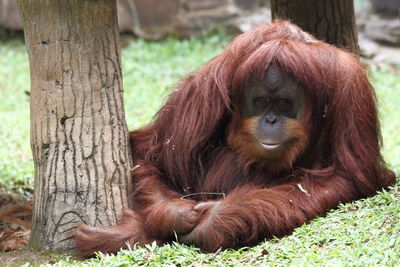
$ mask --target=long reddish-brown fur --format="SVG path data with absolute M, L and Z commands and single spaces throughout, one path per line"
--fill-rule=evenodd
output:
M 138 242 L 144 244 L 154 241 L 161 243 L 174 239 L 176 233 L 180 242 L 196 245 L 207 251 L 254 244 L 266 238 L 285 235 L 305 222 L 323 214 L 342 203 L 374 195 L 379 190 L 395 181 L 394 173 L 386 168 L 380 153 L 380 134 L 374 92 L 357 57 L 342 50 L 318 40 L 287 21 L 276 21 L 239 36 L 218 56 L 198 70 L 183 79 L 158 113 L 154 122 L 145 128 L 132 132 L 130 136 L 135 166 L 132 172 L 135 186 L 133 210 L 126 211 L 121 223 L 113 227 L 81 225 L 76 232 L 77 249 L 87 256 L 95 251 L 114 252 L 130 243 Z M 254 77 L 261 77 L 270 64 L 276 64 L 306 87 L 306 106 L 303 117 L 306 133 L 294 122 L 288 126 L 288 131 L 307 140 L 298 144 L 295 152 L 287 155 L 274 165 L 251 156 L 258 153 L 249 145 L 240 149 L 234 148 L 246 145 L 245 137 L 238 137 L 236 134 L 251 127 L 251 121 L 243 122 L 238 110 L 238 104 L 246 84 Z M 182 196 L 200 192 L 208 192 L 196 199 Z

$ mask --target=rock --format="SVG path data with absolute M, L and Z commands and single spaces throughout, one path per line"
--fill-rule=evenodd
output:
M 364 33 L 366 37 L 381 43 L 399 46 L 400 42 L 400 25 L 398 19 L 389 19 L 376 17 L 371 17 L 371 19 L 365 23 Z
M 358 38 L 359 42 L 359 46 L 361 51 L 361 56 L 368 59 L 372 62 L 377 63 L 385 63 L 390 64 L 394 66 L 400 66 L 400 49 L 392 47 L 381 45 L 365 37 L 364 33 L 360 33 Z
M 260 0 L 234 0 L 234 2 L 240 9 L 247 10 L 251 10 L 256 8 L 260 6 Z
M 155 40 L 163 38 L 169 33 L 173 32 L 177 17 L 179 13 L 181 5 L 180 0 L 134 0 L 134 2 L 131 0 L 126 0 L 132 2 L 137 11 L 138 16 L 134 19 L 133 23 L 135 24 L 135 34 L 146 39 L 151 39 Z
M 217 9 L 213 9 L 205 11 L 200 11 L 184 13 L 179 17 L 179 21 L 176 25 L 175 29 L 175 33 L 180 37 L 186 37 L 190 36 L 197 35 L 214 26 L 224 24 L 231 19 L 237 17 L 239 10 L 234 6 L 228 5 Z
M 257 11 L 252 12 L 245 16 L 244 15 L 232 20 L 227 24 L 228 28 L 228 29 L 231 33 L 238 34 L 251 30 L 262 24 L 266 23 L 271 22 L 271 10 L 268 8 L 262 8 Z
M 127 1 L 128 0 L 117 0 L 117 4 L 118 20 L 120 32 L 129 32 L 133 33 L 134 31 L 134 25 L 132 17 L 132 12 Z
M 387 63 L 395 66 L 400 67 L 400 50 L 396 48 L 390 47 L 386 47 L 382 46 L 379 48 L 379 52 L 374 58 L 373 56 L 373 61 L 379 63 L 384 62 L 382 63 Z
M 237 29 L 238 32 L 246 31 L 264 22 L 270 21 L 269 10 L 267 14 L 262 14 L 261 9 L 269 4 L 269 0 L 161 0 L 117 0 L 117 8 L 120 32 L 131 32 L 140 37 L 147 39 L 157 40 L 162 38 L 171 33 L 181 37 L 185 37 L 193 35 L 197 35 L 214 26 L 227 24 Z M 19 30 L 23 28 L 18 12 L 16 0 L 0 0 L 0 27 Z M 244 17 L 232 23 L 230 22 L 241 17 Z
M 400 0 L 371 0 L 373 10 L 379 14 L 395 17 L 400 15 Z
M 219 7 L 227 4 L 227 0 L 186 0 L 184 4 L 184 5 L 187 10 L 196 10 L 209 9 Z
M 377 54 L 379 53 L 379 45 L 373 41 L 367 38 L 366 38 L 364 34 L 360 33 L 358 37 L 358 42 L 362 56 L 368 58 L 372 58 Z
M 21 30 L 23 27 L 21 19 L 19 13 L 16 0 L 0 0 L 0 27 L 3 27 L 8 29 L 17 30 Z

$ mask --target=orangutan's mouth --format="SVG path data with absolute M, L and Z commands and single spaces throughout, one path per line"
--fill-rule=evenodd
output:
M 264 149 L 271 150 L 278 148 L 281 144 L 282 143 L 276 143 L 264 142 L 260 142 L 260 144 Z

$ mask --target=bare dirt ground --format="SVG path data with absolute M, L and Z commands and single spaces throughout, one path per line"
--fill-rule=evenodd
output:
M 10 252 L 24 247 L 27 245 L 30 233 L 32 216 L 32 202 L 30 198 L 26 198 L 15 192 L 8 192 L 0 187 L 0 252 Z
M 27 248 L 31 229 L 32 211 L 32 192 L 11 192 L 7 191 L 0 186 L 0 266 L 20 266 L 28 262 L 38 264 L 52 264 L 62 260 L 73 259 L 80 260 L 80 258 L 70 255 L 34 251 Z
M 26 249 L 20 249 L 15 251 L 9 252 L 0 252 L 0 266 L 9 267 L 20 266 L 28 262 L 34 264 L 54 264 L 61 260 L 61 259 L 66 260 L 68 257 L 68 255 L 62 255 L 46 253 L 43 253 Z

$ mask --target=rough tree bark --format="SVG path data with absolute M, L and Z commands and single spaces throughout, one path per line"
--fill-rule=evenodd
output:
M 336 46 L 343 47 L 354 53 L 359 53 L 357 33 L 355 22 L 354 4 L 352 0 L 271 0 L 272 19 L 278 19 L 276 18 L 289 19 L 304 30 L 309 32 L 318 38 Z
M 30 243 L 31 247 L 42 250 L 61 251 L 70 251 L 75 247 L 71 233 L 77 223 L 86 223 L 92 225 L 110 225 L 115 223 L 124 207 L 128 207 L 128 196 L 131 183 L 130 179 L 131 157 L 128 147 L 128 133 L 123 106 L 123 92 L 119 51 L 119 35 L 115 0 L 33 0 L 19 0 L 19 9 L 24 21 L 25 38 L 29 55 L 31 80 L 31 143 L 35 168 L 35 184 L 33 222 Z

